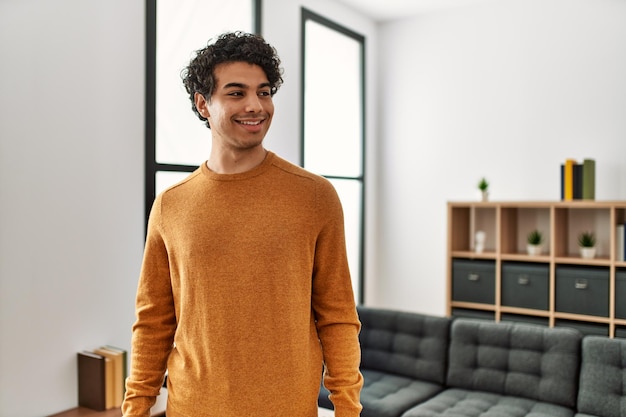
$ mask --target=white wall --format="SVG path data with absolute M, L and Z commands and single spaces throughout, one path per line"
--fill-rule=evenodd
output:
M 77 405 L 75 352 L 111 343 L 129 350 L 134 311 L 134 297 L 143 249 L 144 219 L 143 201 L 144 121 L 144 75 L 145 9 L 143 0 L 0 0 L 0 417 L 42 417 Z M 300 3 L 287 0 L 263 0 L 265 31 L 270 42 L 275 43 L 285 67 L 285 85 L 276 97 L 277 113 L 267 146 L 296 163 L 299 159 Z M 303 2 L 311 9 L 371 38 L 370 49 L 375 45 L 375 25 L 329 0 Z
M 477 200 L 476 184 L 483 175 L 491 181 L 491 200 L 559 200 L 559 164 L 568 157 L 597 159 L 596 199 L 626 199 L 626 29 L 626 2 L 619 0 L 495 0 L 472 6 L 409 18 L 383 25 L 380 30 L 380 117 L 380 161 L 379 264 L 371 304 L 438 314 L 445 313 L 446 201 L 451 200 Z
M 112 0 L 106 2 L 78 0 L 1 0 L 0 6 L 0 244 L 0 417 L 40 416 L 76 406 L 76 352 L 106 344 L 129 348 L 130 327 L 134 318 L 134 294 L 143 246 L 144 5 L 142 1 Z

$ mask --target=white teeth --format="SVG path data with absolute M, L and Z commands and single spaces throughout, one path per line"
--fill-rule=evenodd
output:
M 240 121 L 241 124 L 248 125 L 257 125 L 261 123 L 260 121 Z

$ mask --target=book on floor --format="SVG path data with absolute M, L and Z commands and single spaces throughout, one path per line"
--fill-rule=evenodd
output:
M 77 353 L 78 385 L 78 405 L 98 411 L 104 411 L 106 408 L 106 393 L 105 378 L 106 358 L 92 352 L 85 351 Z
M 124 362 L 123 353 L 118 351 L 114 351 L 109 348 L 103 347 L 94 350 L 94 353 L 101 355 L 110 360 L 110 367 L 105 375 L 105 382 L 107 389 L 107 397 L 110 401 L 107 401 L 107 408 L 120 407 L 123 401 L 124 393 Z
M 125 392 L 125 382 L 127 375 L 127 352 L 123 349 L 108 344 L 95 349 L 78 352 L 78 386 L 79 406 L 101 411 L 121 407 Z

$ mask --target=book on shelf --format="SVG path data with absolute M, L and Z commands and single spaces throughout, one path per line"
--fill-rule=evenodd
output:
M 573 199 L 576 200 L 582 199 L 583 191 L 583 165 L 579 163 L 575 163 L 573 166 Z
M 112 346 L 107 345 L 99 348 L 78 353 L 78 386 L 79 406 L 99 411 L 120 407 L 123 401 L 125 390 L 125 381 L 127 374 L 127 354 L 125 350 Z
M 573 200 L 574 196 L 574 165 L 576 165 L 576 161 L 573 159 L 566 159 L 564 167 L 564 200 L 569 201 Z
M 626 261 L 626 245 L 625 224 L 619 224 L 616 228 L 616 261 Z
M 560 200 L 564 200 L 565 196 L 564 193 L 565 182 L 564 184 L 565 172 L 565 166 L 564 164 L 560 164 Z
M 595 199 L 595 160 L 587 158 L 583 160 L 582 167 L 582 199 L 593 200 Z

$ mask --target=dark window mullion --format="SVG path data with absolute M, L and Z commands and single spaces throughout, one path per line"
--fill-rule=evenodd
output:
M 301 165 L 307 168 L 305 162 L 306 110 L 306 104 L 304 87 L 306 83 L 306 32 L 307 21 L 310 20 L 334 30 L 355 40 L 360 43 L 360 68 L 361 84 L 360 88 L 361 98 L 360 105 L 361 121 L 361 147 L 360 152 L 361 166 L 360 175 L 331 175 L 323 174 L 323 168 L 318 173 L 330 180 L 335 180 L 352 182 L 356 181 L 360 189 L 360 205 L 359 222 L 358 261 L 359 269 L 358 283 L 359 289 L 357 296 L 359 303 L 364 303 L 364 286 L 365 264 L 364 260 L 365 246 L 365 152 L 365 79 L 365 38 L 361 35 L 306 9 L 302 7 L 301 18 L 301 78 L 302 82 L 301 101 L 301 142 L 300 155 Z
M 155 163 L 155 173 L 159 171 L 178 172 L 193 172 L 200 166 L 188 165 L 171 164 Z

